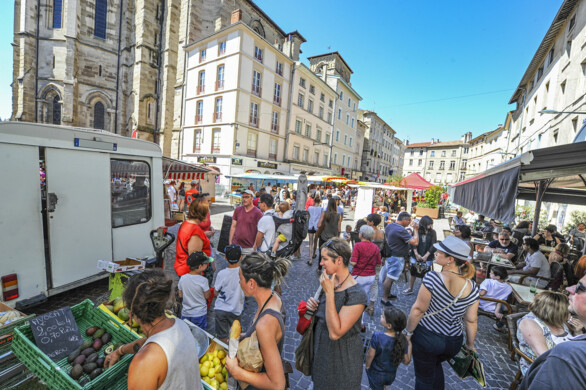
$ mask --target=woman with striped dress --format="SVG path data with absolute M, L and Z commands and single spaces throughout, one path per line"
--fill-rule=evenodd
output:
M 444 389 L 445 383 L 442 362 L 450 359 L 456 355 L 462 346 L 464 338 L 464 328 L 466 332 L 466 345 L 475 352 L 474 343 L 477 331 L 477 313 L 479 298 L 479 291 L 477 285 L 471 279 L 475 274 L 474 266 L 468 260 L 469 246 L 463 241 L 453 236 L 449 236 L 441 242 L 436 243 L 435 262 L 443 268 L 441 272 L 428 272 L 423 279 L 416 301 L 412 307 L 405 331 L 413 346 L 413 358 L 416 378 L 415 389 Z

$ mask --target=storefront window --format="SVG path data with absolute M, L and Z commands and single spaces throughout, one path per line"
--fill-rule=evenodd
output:
M 151 219 L 151 183 L 150 168 L 147 162 L 139 161 L 121 160 L 111 159 L 111 183 L 112 227 L 117 227 L 145 223 Z

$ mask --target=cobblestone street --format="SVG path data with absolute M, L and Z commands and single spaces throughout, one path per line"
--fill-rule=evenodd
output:
M 301 337 L 295 330 L 298 317 L 296 309 L 300 300 L 304 300 L 313 295 L 318 287 L 318 276 L 316 272 L 316 263 L 311 267 L 306 264 L 308 257 L 308 247 L 306 241 L 302 247 L 301 258 L 293 261 L 283 289 L 283 301 L 286 307 L 286 330 L 283 357 L 294 365 L 294 353 Z M 516 363 L 511 360 L 507 347 L 507 336 L 492 329 L 493 321 L 485 317 L 479 317 L 476 348 L 485 367 L 487 382 L 487 389 L 504 389 L 508 388 L 516 372 Z M 39 314 L 67 305 L 73 305 L 87 298 L 97 300 L 107 291 L 108 281 L 104 279 L 87 286 L 51 298 L 47 304 L 35 308 L 31 311 Z M 415 286 L 415 294 L 407 296 L 400 294 L 407 286 L 403 275 L 393 287 L 393 293 L 399 297 L 393 303 L 408 314 L 420 285 L 420 279 Z M 477 389 L 481 388 L 473 379 L 460 380 L 446 362 L 444 365 L 444 372 L 446 376 L 446 389 Z M 414 375 L 413 362 L 408 366 L 400 365 L 392 389 L 414 389 Z M 232 208 L 221 199 L 212 208 L 212 224 L 218 232 L 213 240 L 217 242 L 222 220 L 224 215 L 232 215 Z M 366 343 L 374 331 L 382 331 L 379 321 L 382 306 L 377 302 L 374 315 L 365 317 L 367 330 L 364 336 Z M 290 375 L 291 389 L 307 390 L 311 388 L 311 379 L 296 371 Z M 242 320 L 243 330 L 250 325 L 256 309 L 256 302 L 247 298 Z M 442 230 L 447 227 L 447 220 L 436 220 L 434 228 L 438 233 L 438 238 L 443 238 Z M 354 214 L 345 208 L 346 214 L 342 225 L 353 224 Z M 217 272 L 225 267 L 227 263 L 219 253 L 216 259 Z M 213 334 L 213 310 L 208 317 L 208 331 Z M 166 259 L 174 259 L 174 244 L 166 253 Z M 368 389 L 367 375 L 363 372 L 362 389 Z M 173 265 L 171 261 L 166 261 L 166 271 L 171 274 Z M 170 232 L 176 232 L 177 227 L 171 227 Z

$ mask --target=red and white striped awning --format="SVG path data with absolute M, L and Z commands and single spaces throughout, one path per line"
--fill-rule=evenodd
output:
M 220 174 L 220 173 L 204 165 L 189 163 L 169 158 L 163 157 L 163 173 L 164 179 L 186 181 L 207 179 L 209 175 L 215 176 Z

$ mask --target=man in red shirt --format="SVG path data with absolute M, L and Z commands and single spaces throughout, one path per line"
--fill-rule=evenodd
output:
M 242 254 L 245 255 L 252 253 L 257 233 L 257 228 L 258 222 L 263 215 L 259 208 L 255 207 L 253 204 L 254 193 L 249 190 L 245 190 L 242 194 L 242 205 L 236 208 L 234 212 L 229 238 L 229 244 L 234 244 L 239 245 L 242 249 Z
M 307 212 L 308 208 L 314 205 L 314 200 L 313 198 L 315 194 L 315 190 L 311 190 L 307 199 L 305 207 Z
M 199 193 L 198 189 L 198 183 L 196 180 L 192 180 L 190 184 L 190 188 L 189 190 L 185 192 L 185 195 L 187 207 L 188 209 L 191 202 L 192 202 L 196 194 Z

